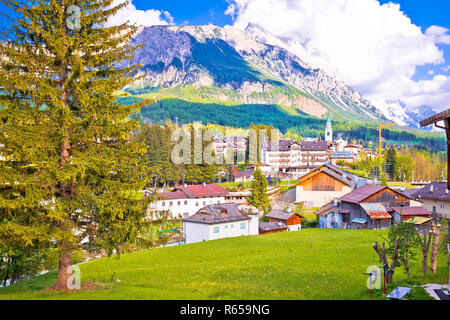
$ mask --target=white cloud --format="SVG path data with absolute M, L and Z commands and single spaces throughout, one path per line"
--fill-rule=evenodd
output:
M 445 28 L 440 26 L 432 25 L 434 26 L 430 26 L 426 31 L 426 34 L 429 35 L 439 36 L 443 35 L 447 33 L 448 29 Z
M 450 77 L 436 74 L 432 80 L 413 81 L 417 66 L 430 65 L 440 65 L 445 63 L 443 52 L 436 44 L 443 43 L 450 43 L 448 29 L 434 25 L 424 32 L 409 19 L 401 10 L 400 5 L 392 3 L 381 4 L 376 0 L 229 0 L 230 5 L 225 13 L 234 16 L 234 26 L 243 29 L 250 23 L 257 24 L 278 37 L 289 38 L 302 46 L 307 55 L 318 58 L 314 62 L 319 68 L 330 64 L 339 71 L 347 83 L 357 89 L 381 109 L 386 108 L 391 103 L 399 103 L 413 109 L 425 104 L 439 111 L 448 106 Z M 299 48 L 293 48 L 297 53 Z
M 450 44 L 450 30 L 446 28 L 438 26 L 433 25 L 426 30 L 426 34 L 434 39 L 436 43 L 441 44 Z
M 169 25 L 173 24 L 174 20 L 170 13 L 167 11 L 153 10 L 155 9 L 145 10 L 139 10 L 132 4 L 132 0 L 130 0 L 130 3 L 125 7 L 119 10 L 116 15 L 112 16 L 108 21 L 106 25 L 109 26 L 115 25 L 119 25 L 128 21 L 130 24 L 134 24 L 140 26 L 165 25 Z M 124 2 L 124 0 L 114 0 L 113 6 L 117 5 Z

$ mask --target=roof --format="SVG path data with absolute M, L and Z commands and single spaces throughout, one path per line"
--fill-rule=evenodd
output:
M 420 190 L 420 188 L 415 188 L 413 189 L 406 189 L 401 191 L 401 193 L 409 198 L 413 198 L 416 196 L 414 196 L 416 192 Z
M 416 198 L 421 198 L 434 200 L 449 201 L 450 201 L 450 192 L 446 194 L 447 187 L 447 183 L 445 182 L 440 182 L 434 181 L 436 182 L 432 182 L 421 189 L 412 195 Z M 431 185 L 433 188 L 433 192 L 431 192 Z
M 270 213 L 266 214 L 266 217 L 271 218 L 282 220 L 286 220 L 286 221 L 293 216 L 296 215 L 303 218 L 304 217 L 295 212 L 288 212 L 280 210 L 272 210 Z
M 208 205 L 202 208 L 195 214 L 187 218 L 184 218 L 183 221 L 187 222 L 191 222 L 209 224 L 215 224 L 228 222 L 248 220 L 251 219 L 246 213 L 246 211 L 240 208 L 239 204 L 233 203 L 225 203 L 221 204 Z
M 184 199 L 187 198 L 186 194 L 182 191 L 172 191 L 170 192 L 164 192 L 158 193 L 158 197 L 160 197 L 164 199 L 165 200 Z
M 366 184 L 339 198 L 339 200 L 348 202 L 353 203 L 358 203 L 364 200 L 378 192 L 388 187 L 383 186 L 373 185 Z
M 428 222 L 432 220 L 433 219 L 429 218 L 413 216 L 413 217 L 410 218 L 404 221 L 407 223 L 413 223 L 417 225 L 421 225 Z
M 349 173 L 343 170 L 336 166 L 329 163 L 326 163 L 316 168 L 310 172 L 302 176 L 297 184 L 298 185 L 307 179 L 321 172 L 323 172 L 340 181 L 352 187 L 352 188 L 358 186 L 366 184 L 366 179 L 357 176 Z
M 234 175 L 236 177 L 249 177 L 253 176 L 253 171 L 249 170 L 245 170 L 241 171 L 237 171 Z
M 260 222 L 259 225 L 259 229 L 263 231 L 264 232 L 270 231 L 283 230 L 288 228 L 286 224 L 281 222 L 277 222 L 276 221 L 272 222 Z
M 344 158 L 354 158 L 355 156 L 353 152 L 349 151 L 335 151 L 330 153 L 330 158 L 337 158 L 335 159 Z
M 270 151 L 290 151 L 292 145 L 296 144 L 296 145 L 300 146 L 300 143 L 294 140 L 293 140 L 282 139 L 277 142 L 268 142 L 266 141 L 262 143 L 262 146 L 263 150 Z
M 368 222 L 368 220 L 363 218 L 356 218 L 351 221 L 354 223 L 364 224 Z
M 313 140 L 315 141 L 302 141 L 301 143 L 302 151 L 327 151 L 329 148 L 328 143 L 325 141 Z
M 430 216 L 432 213 L 424 207 L 420 207 L 416 206 L 417 207 L 394 207 L 387 209 L 390 211 L 394 211 L 401 215 L 402 216 L 425 216 L 423 215 Z
M 175 188 L 172 192 L 183 192 L 187 198 L 191 198 L 214 197 L 219 197 L 228 195 L 228 192 L 222 187 L 215 184 L 202 184 L 198 185 L 186 185 L 182 187 Z
M 392 219 L 391 215 L 387 212 L 386 208 L 380 203 L 361 203 L 360 206 L 364 209 L 371 219 Z
M 314 214 L 322 216 L 325 216 L 332 212 L 336 212 L 339 208 L 338 207 L 334 207 L 334 203 L 333 202 L 329 202 L 329 203 L 323 206 L 319 209 L 315 211 L 314 210 Z
M 420 122 L 421 127 L 423 127 L 437 122 L 445 119 L 450 118 L 450 109 L 446 109 L 448 110 L 443 111 L 432 116 L 428 118 L 421 121 Z

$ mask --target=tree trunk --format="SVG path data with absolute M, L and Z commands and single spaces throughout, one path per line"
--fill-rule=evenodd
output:
M 408 259 L 407 254 L 404 254 L 406 255 L 402 257 L 402 261 L 405 268 L 405 270 L 407 274 L 408 277 L 410 277 L 410 273 Z
M 424 232 L 423 235 L 423 240 L 419 233 L 419 237 L 422 248 L 423 260 L 423 271 L 424 275 L 426 275 L 428 271 L 428 253 L 430 245 L 431 235 L 431 230 L 428 234 Z
M 72 275 L 72 252 L 71 248 L 69 244 L 66 240 L 62 240 L 60 244 L 59 263 L 58 276 L 57 283 L 55 289 L 60 290 L 69 290 L 74 288 L 70 287 L 69 281 Z
M 393 283 L 393 275 L 396 263 L 397 263 L 398 257 L 398 252 L 399 244 L 398 240 L 396 240 L 390 269 L 386 273 L 386 281 L 389 285 Z M 387 266 L 389 265 L 386 255 L 385 245 L 384 241 L 382 244 L 382 252 L 378 246 L 378 242 L 375 242 L 373 245 L 374 250 L 376 251 L 382 263 Z
M 7 281 L 9 277 L 9 274 L 11 262 L 11 258 L 9 257 L 8 256 L 8 261 L 6 274 L 4 280 L 4 285 L 2 286 L 6 287 Z
M 70 162 L 72 148 L 70 143 L 71 139 L 69 128 L 66 127 L 65 111 L 70 109 L 70 107 L 68 99 L 70 94 L 65 82 L 68 77 L 68 64 L 65 58 L 61 63 L 59 78 L 59 83 L 61 90 L 61 100 L 65 110 L 62 110 L 61 123 L 61 136 L 63 137 L 60 148 L 60 170 L 65 170 L 65 165 Z M 65 290 L 70 289 L 68 283 L 69 278 L 72 276 L 72 248 L 71 244 L 67 239 L 67 235 L 72 232 L 72 227 L 70 221 L 70 213 L 66 211 L 66 216 L 63 222 L 60 226 L 62 232 L 66 233 L 66 238 L 61 239 L 59 246 L 60 251 L 59 256 L 59 266 L 57 283 L 54 289 L 61 290 Z M 59 187 L 62 196 L 67 199 L 72 196 L 72 185 L 60 182 Z M 65 0 L 61 0 L 61 8 L 62 12 L 66 12 L 66 5 Z M 67 33 L 67 26 L 63 23 L 61 26 L 63 33 Z M 65 53 L 67 51 L 67 44 L 64 44 Z
M 438 223 L 436 227 L 433 223 L 432 232 L 432 249 L 430 259 L 431 265 L 431 269 L 432 273 L 436 273 L 437 271 L 437 264 L 438 244 L 438 240 L 441 226 L 442 225 Z

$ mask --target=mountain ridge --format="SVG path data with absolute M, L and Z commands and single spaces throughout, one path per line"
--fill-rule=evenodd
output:
M 156 26 L 140 28 L 133 40 L 134 44 L 143 44 L 143 49 L 137 52 L 132 64 L 137 63 L 142 65 L 140 72 L 144 74 L 144 79 L 134 86 L 152 88 L 153 93 L 158 88 L 164 89 L 192 85 L 199 90 L 207 88 L 211 97 L 221 100 L 231 100 L 243 103 L 264 104 L 280 104 L 294 107 L 308 114 L 321 118 L 330 111 L 337 117 L 371 121 L 387 121 L 386 117 L 356 90 L 348 86 L 341 80 L 318 68 L 313 67 L 288 50 L 279 46 L 263 43 L 239 30 L 228 26 L 222 28 L 212 25 L 204 26 Z

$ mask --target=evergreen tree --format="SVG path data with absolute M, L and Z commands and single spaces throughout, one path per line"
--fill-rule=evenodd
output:
M 250 183 L 250 187 L 251 191 L 250 195 L 246 198 L 249 205 L 255 207 L 258 211 L 263 213 L 265 215 L 271 211 L 271 206 L 270 201 L 267 194 L 267 188 L 268 184 L 266 178 L 262 173 L 261 169 L 258 167 L 254 170 L 253 175 L 254 179 Z
M 130 114 L 139 110 L 137 105 L 124 106 L 116 103 L 117 92 L 132 82 L 139 66 L 119 68 L 120 63 L 131 58 L 135 49 L 129 44 L 137 28 L 126 24 L 105 28 L 106 21 L 128 2 L 115 6 L 112 0 L 35 0 L 29 6 L 15 0 L 2 0 L 13 12 L 11 27 L 1 31 L 0 50 L 0 124 L 0 145 L 4 161 L 0 161 L 0 238 L 3 243 L 20 243 L 32 247 L 51 241 L 60 247 L 59 268 L 56 289 L 70 289 L 72 256 L 72 250 L 80 245 L 83 239 L 88 239 L 88 249 L 105 251 L 109 254 L 127 249 L 126 244 L 133 243 L 144 228 L 148 199 L 136 195 L 145 185 L 143 163 L 140 159 L 146 148 L 136 140 L 137 121 L 130 118 Z M 69 21 L 77 12 L 73 6 L 79 9 L 79 21 Z
M 394 146 L 393 145 L 387 150 L 386 155 L 386 171 L 389 176 L 391 180 L 395 179 L 395 176 L 397 168 L 397 152 Z

